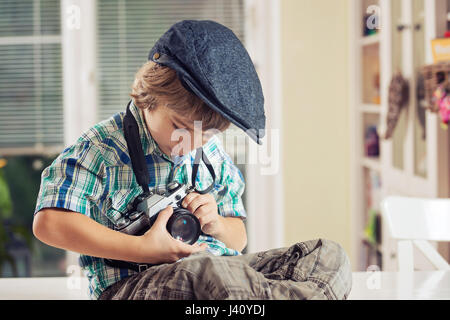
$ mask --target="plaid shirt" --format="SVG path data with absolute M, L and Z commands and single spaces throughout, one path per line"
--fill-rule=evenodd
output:
M 136 180 L 131 167 L 131 162 L 122 129 L 125 112 L 115 113 L 111 118 L 97 124 L 82 134 L 76 143 L 65 149 L 42 173 L 40 190 L 38 195 L 35 213 L 46 207 L 54 207 L 66 209 L 84 214 L 102 225 L 113 228 L 118 219 L 128 210 L 134 198 L 143 192 Z M 224 217 L 229 216 L 246 218 L 246 213 L 241 198 L 245 185 L 242 174 L 225 152 L 219 139 L 214 135 L 202 148 L 215 169 L 216 181 L 212 192 L 218 205 L 218 213 Z M 191 184 L 192 165 L 195 157 L 195 150 L 175 161 L 162 152 L 151 136 L 144 122 L 142 112 L 131 102 L 130 109 L 138 123 L 141 140 L 150 175 L 149 187 L 164 192 L 168 183 L 174 180 L 186 184 Z M 137 273 L 133 270 L 108 267 L 101 258 L 84 255 L 80 255 L 79 263 L 85 269 L 90 282 L 89 291 L 91 299 L 97 299 L 104 289 L 116 282 Z M 238 251 L 226 247 L 224 243 L 210 236 L 201 236 L 198 242 L 207 242 L 209 251 L 216 255 L 240 255 Z M 196 184 L 201 191 L 211 184 L 212 178 L 202 161 L 198 169 Z

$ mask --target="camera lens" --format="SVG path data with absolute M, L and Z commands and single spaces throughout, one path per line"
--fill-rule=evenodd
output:
M 182 241 L 189 244 L 193 244 L 197 241 L 199 236 L 201 232 L 200 224 L 197 218 L 191 213 L 187 210 L 182 208 L 175 208 L 173 213 L 167 224 L 167 228 L 169 232 L 174 238 Z

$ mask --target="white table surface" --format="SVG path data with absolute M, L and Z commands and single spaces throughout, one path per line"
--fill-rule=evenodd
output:
M 450 300 L 450 270 L 448 271 L 431 271 L 397 272 L 354 272 L 352 290 L 348 298 L 350 300 L 407 300 L 419 299 L 430 300 Z
M 88 282 L 87 278 L 83 277 L 56 277 L 52 278 L 48 277 L 39 277 L 35 278 L 0 278 L 0 300 L 84 300 L 89 299 L 87 290 Z
M 352 290 L 348 298 L 350 300 L 376 300 L 381 299 L 385 300 L 408 299 L 441 299 L 450 300 L 450 271 L 418 271 L 411 273 L 385 272 L 353 272 L 353 279 Z M 26 299 L 39 300 L 56 299 L 61 300 L 84 299 L 88 299 L 87 292 L 87 279 L 83 277 L 62 277 L 58 278 L 0 278 L 0 300 L 11 299 L 15 300 Z

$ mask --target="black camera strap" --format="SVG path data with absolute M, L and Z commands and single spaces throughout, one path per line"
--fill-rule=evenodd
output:
M 135 118 L 130 110 L 130 105 L 132 101 L 131 99 L 127 106 L 126 113 L 123 122 L 124 135 L 125 137 L 131 161 L 133 171 L 139 184 L 142 188 L 145 194 L 149 194 L 149 175 L 144 153 L 141 142 L 139 132 L 139 128 Z M 208 193 L 213 187 L 215 183 L 215 174 L 214 169 L 203 150 L 201 147 L 197 149 L 192 171 L 192 186 L 197 193 L 204 194 Z M 195 184 L 199 165 L 201 160 L 204 162 L 214 180 L 209 187 L 204 190 L 197 190 Z M 131 269 L 137 272 L 143 271 L 152 266 L 151 264 L 145 264 L 109 259 L 104 259 L 104 262 L 109 266 L 119 268 Z
M 130 107 L 132 101 L 131 99 L 127 106 L 125 116 L 123 122 L 124 133 L 131 161 L 133 171 L 139 184 L 145 193 L 149 193 L 149 175 L 144 153 L 141 142 L 139 132 L 139 128 L 135 118 L 131 112 Z M 196 154 L 192 170 L 191 183 L 197 193 L 205 194 L 211 191 L 214 186 L 216 177 L 215 174 L 214 169 L 206 155 L 202 147 L 196 148 Z M 213 180 L 210 186 L 203 190 L 198 190 L 196 187 L 196 179 L 199 165 L 201 160 L 204 162 L 213 179 Z
M 139 132 L 138 125 L 129 107 L 131 103 L 131 99 L 127 106 L 126 114 L 123 120 L 123 126 L 124 134 L 128 149 L 131 161 L 133 171 L 137 180 L 137 181 L 142 188 L 145 194 L 149 194 L 149 188 L 148 186 L 149 182 L 149 175 L 144 153 L 141 142 Z
M 200 194 L 205 194 L 211 191 L 214 186 L 215 182 L 215 174 L 214 169 L 206 155 L 202 147 L 200 147 L 196 150 L 196 154 L 192 170 L 191 182 L 193 187 L 194 187 L 196 192 Z M 205 164 L 213 179 L 213 181 L 206 189 L 202 190 L 198 190 L 196 187 L 196 180 L 198 169 L 200 162 L 201 159 Z

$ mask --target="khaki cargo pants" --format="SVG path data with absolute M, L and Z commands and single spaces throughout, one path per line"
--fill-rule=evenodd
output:
M 346 299 L 350 293 L 352 282 L 351 268 L 347 255 L 340 245 L 330 240 L 318 239 L 298 243 L 287 248 L 282 248 L 237 256 L 215 256 L 207 251 L 198 252 L 175 263 L 156 265 L 140 273 L 120 281 L 107 288 L 98 299 L 145 299 L 149 300 L 178 299 L 198 299 L 202 300 L 245 299 Z

